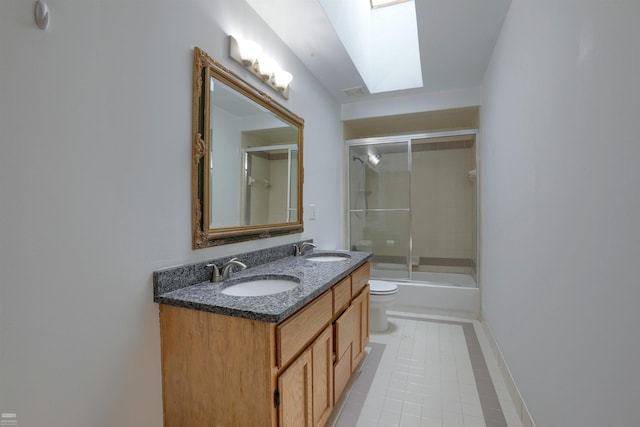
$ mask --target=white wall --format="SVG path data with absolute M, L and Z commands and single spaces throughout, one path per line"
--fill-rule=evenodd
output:
M 640 368 L 640 340 L 638 335 L 640 290 L 637 267 L 640 254 L 640 148 L 637 125 L 640 114 L 640 57 L 638 53 L 640 3 L 632 0 L 513 0 L 486 77 L 481 125 L 482 267 L 483 314 L 494 333 L 518 387 L 538 427 L 578 426 L 589 427 L 640 425 Z
M 158 426 L 162 424 L 158 306 L 152 302 L 152 271 L 164 267 L 312 237 L 324 248 L 339 247 L 343 240 L 341 111 L 311 75 L 244 3 L 236 0 L 140 1 L 112 0 L 48 0 L 52 24 L 47 31 L 38 30 L 33 20 L 33 1 L 3 0 L 0 4 L 0 274 L 0 411 L 17 413 L 18 426 Z M 317 221 L 307 221 L 304 234 L 229 246 L 192 251 L 190 234 L 191 96 L 192 48 L 197 45 L 233 68 L 226 55 L 226 35 L 231 33 L 260 41 L 294 76 L 287 106 L 305 119 L 305 202 L 318 204 Z

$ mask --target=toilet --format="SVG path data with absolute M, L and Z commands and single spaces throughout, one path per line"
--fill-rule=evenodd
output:
M 370 290 L 370 330 L 373 332 L 383 332 L 388 329 L 387 308 L 395 302 L 398 289 L 397 283 L 379 280 L 369 280 Z

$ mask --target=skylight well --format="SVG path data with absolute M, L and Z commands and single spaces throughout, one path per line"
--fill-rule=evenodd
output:
M 347 1 L 329 0 L 319 0 L 335 30 L 371 94 L 423 87 L 418 36 L 415 2 L 411 0 L 351 0 Z

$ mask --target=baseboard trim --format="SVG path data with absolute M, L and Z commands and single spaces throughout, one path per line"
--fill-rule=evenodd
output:
M 492 331 L 486 319 L 481 314 L 480 318 L 480 322 L 491 347 L 493 353 L 509 392 L 511 398 L 524 427 L 536 427 L 532 417 L 512 376 L 508 366 L 496 341 Z

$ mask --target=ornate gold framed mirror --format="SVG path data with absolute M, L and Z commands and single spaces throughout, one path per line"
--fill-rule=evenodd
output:
M 303 119 L 279 104 L 266 94 L 244 81 L 227 68 L 196 47 L 194 51 L 193 74 L 192 169 L 192 245 L 194 249 L 303 232 L 302 194 L 303 172 Z

